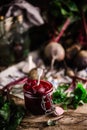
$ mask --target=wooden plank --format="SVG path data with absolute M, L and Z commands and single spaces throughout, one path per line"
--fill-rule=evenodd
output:
M 31 113 L 26 113 L 26 114 L 21 123 L 18 127 L 17 130 L 58 130 L 56 129 L 61 130 L 87 130 L 87 104 L 83 104 L 85 105 L 79 107 L 75 110 L 68 110 L 64 113 L 62 118 L 56 121 L 56 125 L 54 126 L 47 126 L 47 122 L 50 118 L 50 120 L 54 118 L 57 118 L 52 116 L 53 115 L 47 116 L 36 116 L 29 114 Z M 24 100 L 12 96 L 12 97 L 15 101 L 17 104 L 21 104 L 24 105 Z
M 38 122 L 38 118 L 37 117 L 33 117 L 35 118 L 35 124 L 34 122 L 32 123 L 30 119 L 32 118 L 28 116 L 25 116 L 25 117 L 22 121 L 20 125 L 17 130 L 20 130 L 25 129 L 23 130 L 32 129 L 32 128 L 36 130 L 38 129 L 36 128 L 44 130 L 48 129 L 49 130 L 54 130 L 52 129 L 57 130 L 57 129 L 60 130 L 64 130 L 62 129 L 67 130 L 77 130 L 75 129 L 80 130 L 87 130 L 87 114 L 80 113 L 76 113 L 72 112 L 72 113 L 70 112 L 65 113 L 63 116 L 64 117 L 59 120 L 55 122 L 58 123 L 54 126 L 48 126 L 45 124 L 43 123 L 48 120 L 48 117 L 44 119 L 42 118 L 41 117 L 41 122 Z M 37 119 L 37 123 L 36 121 Z

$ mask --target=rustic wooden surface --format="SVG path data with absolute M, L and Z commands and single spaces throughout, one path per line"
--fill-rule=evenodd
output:
M 18 127 L 17 130 L 87 130 L 87 104 L 83 104 L 85 105 L 78 107 L 78 109 L 74 110 L 70 110 L 66 111 L 63 115 L 63 117 L 56 121 L 56 125 L 52 126 L 47 126 L 47 123 L 46 122 L 50 119 L 55 119 L 56 117 L 51 116 L 53 115 L 49 116 L 35 116 L 31 115 L 28 113 L 27 112 L 21 123 Z M 25 105 L 24 104 L 24 100 L 18 99 L 20 98 L 13 97 L 13 98 L 17 104 Z

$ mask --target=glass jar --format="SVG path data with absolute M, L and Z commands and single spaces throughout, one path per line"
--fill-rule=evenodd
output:
M 10 45 L 12 42 L 12 34 L 11 30 L 12 22 L 13 18 L 12 17 L 6 18 L 2 16 L 0 16 L 0 65 L 2 66 L 6 66 L 6 67 L 13 64 L 12 52 L 10 50 Z
M 23 25 L 23 19 L 21 14 L 20 16 L 16 17 L 13 23 L 11 30 L 12 34 L 12 39 L 11 37 L 12 41 L 11 39 L 12 42 L 10 46 L 10 50 L 12 54 L 13 61 L 16 62 L 20 62 L 22 60 L 26 59 L 29 53 L 29 48 L 30 40 L 28 30 L 25 30 L 24 26 Z
M 34 80 L 28 79 L 27 83 L 23 86 L 24 96 L 25 102 L 25 106 L 27 110 L 33 114 L 38 115 L 47 113 L 52 111 L 53 109 L 52 99 L 52 95 L 53 87 L 51 83 L 47 81 L 40 80 L 40 83 L 37 87 L 36 83 L 37 85 L 37 80 Z
M 26 36 L 23 36 L 16 32 L 17 33 L 13 36 L 12 43 L 10 45 L 10 51 L 12 55 L 13 62 L 16 63 L 26 59 L 29 53 L 29 41 L 26 35 L 28 34 L 23 34 Z
M 11 64 L 11 58 L 10 55 L 11 57 L 10 51 L 10 47 L 9 49 L 10 43 L 10 41 L 8 36 L 9 32 L 10 31 L 7 31 L 5 27 L 6 27 L 6 20 L 2 15 L 0 18 L 0 65 L 3 66 L 7 66 Z
M 7 66 L 11 64 L 11 60 L 10 55 L 9 45 L 5 36 L 4 37 L 0 39 L 0 65 L 3 66 Z

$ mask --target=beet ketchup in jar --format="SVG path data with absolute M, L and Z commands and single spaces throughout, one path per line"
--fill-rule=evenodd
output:
M 37 115 L 42 114 L 44 114 L 48 112 L 52 111 L 53 107 L 52 102 L 52 97 L 53 87 L 51 83 L 47 81 L 41 80 L 40 79 L 40 83 L 38 86 L 37 83 L 39 81 L 31 79 L 30 79 L 29 78 L 23 87 L 24 94 L 25 104 L 26 109 L 33 114 Z

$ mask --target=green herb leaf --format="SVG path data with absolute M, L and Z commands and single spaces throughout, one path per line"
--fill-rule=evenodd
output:
M 0 115 L 5 121 L 9 121 L 10 113 L 10 107 L 8 102 L 6 102 L 0 110 Z

